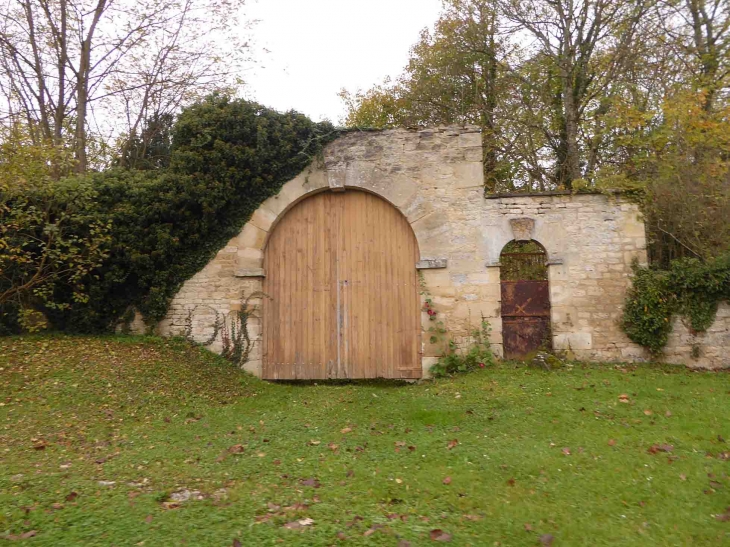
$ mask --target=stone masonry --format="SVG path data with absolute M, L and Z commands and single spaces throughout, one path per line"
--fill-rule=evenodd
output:
M 491 342 L 496 353 L 502 355 L 499 254 L 512 239 L 533 239 L 542 244 L 548 253 L 553 347 L 580 359 L 596 361 L 646 361 L 648 354 L 624 335 L 618 325 L 633 260 L 646 263 L 645 231 L 637 206 L 618 195 L 578 194 L 521 195 L 484 197 L 481 138 L 478 128 L 449 127 L 417 131 L 350 132 L 325 148 L 323 162 L 317 162 L 285 185 L 278 194 L 263 203 L 238 235 L 201 271 L 186 282 L 172 302 L 167 318 L 157 327 L 161 334 L 181 334 L 190 315 L 193 337 L 201 341 L 210 337 L 215 312 L 226 314 L 240 308 L 242 297 L 262 289 L 264 248 L 277 222 L 296 203 L 314 192 L 362 190 L 379 195 L 401 211 L 411 225 L 419 245 L 424 296 L 428 293 L 449 334 L 458 344 L 467 346 L 483 315 L 491 324 Z M 716 323 L 706 335 L 691 336 L 679 320 L 665 356 L 671 362 L 707 367 L 729 366 L 726 348 L 730 348 L 730 308 L 723 306 Z M 434 325 L 423 312 L 424 376 L 443 348 L 429 343 L 428 328 Z M 257 375 L 261 370 L 260 347 L 256 346 L 245 368 Z M 248 328 L 254 339 L 260 336 L 262 326 L 252 319 Z M 212 347 L 221 349 L 220 339 Z

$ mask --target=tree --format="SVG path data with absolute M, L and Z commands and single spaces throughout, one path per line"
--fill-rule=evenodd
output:
M 487 187 L 494 189 L 504 176 L 503 170 L 507 169 L 500 136 L 499 96 L 502 83 L 502 66 L 506 53 L 497 35 L 497 16 L 492 3 L 485 0 L 449 0 L 444 3 L 444 10 L 431 32 L 425 29 L 411 51 L 411 56 L 403 74 L 395 83 L 387 82 L 364 93 L 360 91 L 354 95 L 344 90 L 340 94 L 347 106 L 348 112 L 345 123 L 352 126 L 392 127 L 401 125 L 414 126 L 453 124 L 476 124 L 481 127 L 484 145 L 484 170 Z
M 89 185 L 70 181 L 58 182 L 53 181 L 52 165 L 61 166 L 70 162 L 67 151 L 54 147 L 34 145 L 29 140 L 28 132 L 17 126 L 4 135 L 0 147 L 0 332 L 17 323 L 27 329 L 42 328 L 44 320 L 38 309 L 64 309 L 71 306 L 71 302 L 58 303 L 54 298 L 54 293 L 59 286 L 65 286 L 72 294 L 72 302 L 81 303 L 87 300 L 86 283 L 107 256 L 110 240 L 110 224 L 100 220 L 92 214 L 96 194 Z
M 648 10 L 648 0 L 631 0 L 624 2 L 613 0 L 535 0 L 528 2 L 513 0 L 500 0 L 499 4 L 507 20 L 511 22 L 515 33 L 523 32 L 533 40 L 529 47 L 551 66 L 557 84 L 554 104 L 560 124 L 560 144 L 557 150 L 557 181 L 569 189 L 573 181 L 591 176 L 596 162 L 586 161 L 586 153 L 581 148 L 580 139 L 582 126 L 587 117 L 604 117 L 610 107 L 607 95 L 631 56 L 638 29 Z
M 213 89 L 227 86 L 237 81 L 236 71 L 245 55 L 245 44 L 240 44 L 231 30 L 237 29 L 238 15 L 242 0 L 59 0 L 15 0 L 0 17 L 0 90 L 5 95 L 3 117 L 6 121 L 22 119 L 29 129 L 34 143 L 49 142 L 56 146 L 69 145 L 74 151 L 76 172 L 83 173 L 89 166 L 89 133 L 104 142 L 119 135 L 114 124 L 103 125 L 106 118 L 125 122 L 128 136 L 133 140 L 145 119 L 178 111 L 181 105 L 196 98 L 203 88 L 207 94 Z M 228 49 L 224 55 L 220 46 L 224 40 Z

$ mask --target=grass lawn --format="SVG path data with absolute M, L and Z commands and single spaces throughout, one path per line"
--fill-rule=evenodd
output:
M 577 365 L 565 371 L 547 372 L 505 364 L 461 377 L 411 385 L 388 383 L 321 385 L 269 384 L 243 374 L 215 355 L 179 341 L 144 338 L 37 338 L 0 338 L 0 538 L 42 545 L 388 545 L 429 545 L 435 538 L 465 545 L 730 545 L 730 416 L 730 373 L 692 373 L 680 368 Z

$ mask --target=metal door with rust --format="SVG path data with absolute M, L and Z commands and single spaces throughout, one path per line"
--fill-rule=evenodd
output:
M 547 269 L 547 255 L 543 247 L 535 241 L 513 241 L 506 246 L 500 256 L 501 270 L 501 309 L 504 357 L 508 359 L 522 359 L 541 349 L 549 349 L 551 344 L 549 283 Z
M 416 266 L 418 251 L 415 236 L 408 222 L 397 209 L 379 197 L 362 191 L 349 190 L 344 192 L 326 191 L 307 198 L 293 207 L 274 228 L 266 247 L 264 257 L 265 273 L 264 290 L 270 297 L 263 302 L 263 379 L 388 378 L 421 378 L 420 307 Z
M 502 281 L 501 286 L 501 294 L 502 302 L 501 307 L 504 357 L 508 359 L 520 359 L 540 349 L 548 349 L 550 344 L 550 307 L 548 281 Z

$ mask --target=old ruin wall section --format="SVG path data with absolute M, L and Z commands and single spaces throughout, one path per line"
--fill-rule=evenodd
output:
M 521 195 L 484 198 L 481 137 L 477 128 L 449 127 L 418 131 L 351 132 L 327 146 L 323 158 L 286 184 L 277 195 L 265 201 L 239 233 L 203 269 L 186 282 L 174 299 L 167 316 L 157 329 L 164 335 L 181 335 L 191 320 L 192 336 L 200 342 L 210 337 L 216 313 L 224 315 L 240 308 L 242 296 L 262 290 L 264 249 L 269 235 L 281 217 L 296 203 L 317 191 L 359 189 L 377 194 L 399 209 L 409 222 L 418 240 L 424 297 L 430 297 L 450 336 L 463 347 L 470 343 L 470 334 L 484 316 L 491 325 L 491 342 L 496 353 L 502 355 L 499 254 L 506 243 L 515 238 L 510 220 L 530 218 L 531 237 L 541 243 L 548 252 L 553 346 L 579 359 L 598 361 L 642 361 L 648 359 L 646 351 L 629 341 L 618 325 L 626 290 L 630 283 L 632 261 L 646 262 L 645 230 L 637 206 L 621 197 L 592 194 Z M 667 349 L 668 361 L 708 367 L 728 366 L 725 348 L 730 347 L 730 316 L 725 305 L 706 337 L 699 341 L 705 361 L 690 358 L 692 346 L 678 325 Z M 422 316 L 424 351 L 424 374 L 444 349 L 439 343 L 430 344 L 428 330 L 434 324 L 424 312 Z M 245 368 L 255 374 L 261 374 L 262 357 L 257 343 Z M 261 337 L 261 325 L 253 318 L 248 326 L 254 340 Z M 221 350 L 219 339 L 211 348 Z

